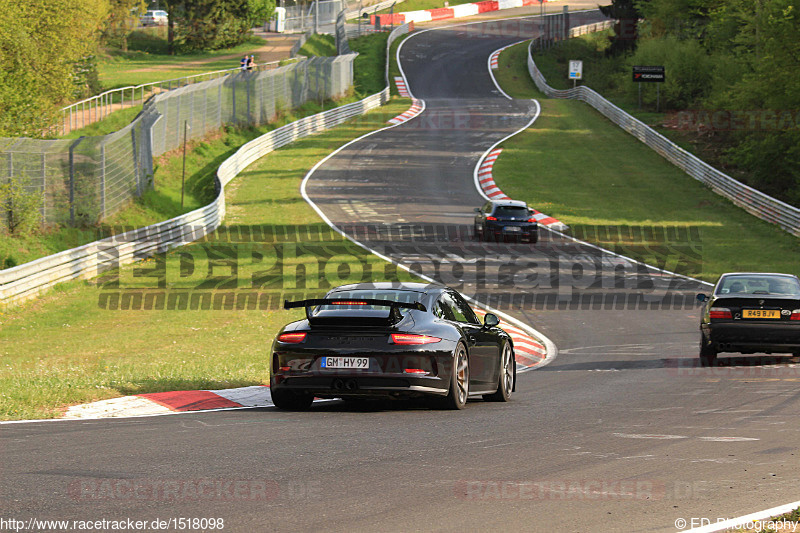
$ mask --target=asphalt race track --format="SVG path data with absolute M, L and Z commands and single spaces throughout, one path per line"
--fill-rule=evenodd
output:
M 731 518 L 798 499 L 798 367 L 783 361 L 766 368 L 752 364 L 770 361 L 758 357 L 723 359 L 720 368 L 697 368 L 699 308 L 693 304 L 694 293 L 707 289 L 700 283 L 642 266 L 544 230 L 539 244 L 476 242 L 471 233 L 472 210 L 484 201 L 474 187 L 473 170 L 482 154 L 501 139 L 528 124 L 537 113 L 534 102 L 508 100 L 493 86 L 486 63 L 492 51 L 536 33 L 535 19 L 525 22 L 489 23 L 424 32 L 407 39 L 399 56 L 412 93 L 428 105 L 422 116 L 355 142 L 326 161 L 308 180 L 306 194 L 331 221 L 369 247 L 533 325 L 558 345 L 559 357 L 545 367 L 521 375 L 511 404 L 472 402 L 461 412 L 435 411 L 407 404 L 354 408 L 339 402 L 319 403 L 307 414 L 258 409 L 117 420 L 49 422 L 3 426 L 0 436 L 0 504 L 4 516 L 86 520 L 117 519 L 224 518 L 224 531 L 295 530 L 377 531 L 454 530 L 574 531 L 587 532 L 675 531 L 676 520 Z M 664 245 L 665 270 L 702 260 L 702 243 L 686 234 L 683 245 Z M 572 26 L 592 21 L 596 14 L 572 15 Z M 635 241 L 620 254 L 637 255 Z M 531 179 L 548 179 L 531 168 Z

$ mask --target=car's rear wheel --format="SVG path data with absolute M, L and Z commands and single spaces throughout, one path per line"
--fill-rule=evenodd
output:
M 704 333 L 701 333 L 700 347 L 699 352 L 700 352 L 699 356 L 701 365 L 706 367 L 715 365 L 717 358 L 717 352 Z
M 477 226 L 474 227 L 474 232 L 475 238 L 479 241 L 483 241 L 484 239 L 484 233 L 483 229 Z
M 302 392 L 297 392 L 292 390 L 276 389 L 271 387 L 271 396 L 273 404 L 279 409 L 293 411 L 304 411 L 309 409 L 313 401 L 313 395 Z
M 441 406 L 446 409 L 459 410 L 464 408 L 467 402 L 469 391 L 469 365 L 467 352 L 463 344 L 459 343 L 454 351 L 453 360 L 453 370 L 451 374 L 449 390 L 447 396 L 441 399 Z
M 529 235 L 529 242 L 532 244 L 534 244 L 538 242 L 538 232 L 534 232 Z
M 515 373 L 515 359 L 513 350 L 507 342 L 502 349 L 500 360 L 500 374 L 498 378 L 498 387 L 496 393 L 484 395 L 483 398 L 488 401 L 508 402 L 514 389 Z

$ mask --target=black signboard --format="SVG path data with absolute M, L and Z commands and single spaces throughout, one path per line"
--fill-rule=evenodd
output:
M 633 82 L 665 82 L 665 66 L 633 66 Z

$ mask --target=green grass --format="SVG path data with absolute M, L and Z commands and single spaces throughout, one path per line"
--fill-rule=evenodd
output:
M 221 162 L 231 155 L 243 144 L 266 132 L 298 119 L 329 109 L 334 105 L 340 105 L 354 101 L 355 97 L 349 97 L 334 103 L 325 101 L 322 106 L 316 102 L 308 102 L 296 110 L 283 112 L 275 121 L 261 128 L 227 128 L 202 140 L 190 141 L 187 152 L 186 185 L 183 208 L 181 208 L 182 152 L 178 149 L 163 155 L 155 161 L 154 172 L 155 187 L 136 199 L 126 208 L 105 220 L 101 226 L 80 228 L 60 227 L 48 228 L 36 234 L 11 236 L 0 234 L 0 267 L 6 268 L 22 264 L 49 255 L 95 241 L 104 233 L 104 226 L 140 227 L 166 220 L 206 205 L 214 199 L 213 181 L 215 172 Z
M 406 0 L 401 3 L 396 5 L 394 8 L 394 13 L 415 11 L 428 9 L 441 8 L 445 6 L 445 0 Z M 458 0 L 449 2 L 451 6 L 466 2 Z M 386 14 L 390 12 L 390 9 L 386 9 L 378 12 L 378 14 Z M 369 14 L 373 14 L 371 11 Z
M 299 55 L 310 57 L 311 56 L 331 57 L 337 55 L 335 40 L 334 35 L 321 34 L 317 34 L 309 37 L 299 51 Z
M 385 107 L 331 131 L 301 140 L 261 159 L 228 185 L 226 229 L 256 225 L 276 231 L 295 228 L 301 220 L 309 233 L 323 236 L 303 245 L 254 242 L 230 246 L 196 243 L 106 274 L 90 282 L 76 281 L 60 285 L 36 300 L 0 314 L 0 419 L 44 418 L 58 416 L 68 405 L 130 394 L 187 389 L 238 387 L 268 382 L 268 350 L 275 333 L 284 324 L 301 316 L 302 310 L 208 310 L 163 311 L 107 310 L 98 305 L 103 294 L 160 287 L 149 270 L 161 266 L 167 290 L 176 291 L 197 288 L 198 276 L 204 280 L 211 254 L 236 254 L 238 270 L 233 285 L 241 289 L 260 289 L 280 296 L 283 289 L 306 289 L 311 294 L 322 294 L 328 286 L 359 280 L 407 280 L 408 275 L 337 236 L 333 237 L 312 209 L 301 198 L 298 190 L 301 179 L 313 164 L 351 139 L 385 125 L 386 120 L 408 109 L 409 99 L 396 99 Z M 270 128 L 259 130 L 233 130 L 194 144 L 189 161 L 193 185 L 208 184 L 207 175 L 242 143 Z M 177 151 L 161 159 L 156 177 L 156 198 L 143 199 L 141 213 L 128 213 L 123 223 L 137 222 L 141 225 L 175 212 L 180 161 Z M 72 230 L 59 236 L 65 248 L 96 237 L 93 231 Z M 196 265 L 196 276 L 184 266 L 189 256 Z M 274 269 L 278 252 L 283 259 L 283 268 Z M 297 117 L 286 115 L 284 123 Z M 326 258 L 321 267 L 317 257 Z
M 325 225 L 299 195 L 299 182 L 311 166 L 335 149 L 355 137 L 384 126 L 387 118 L 408 109 L 406 98 L 328 132 L 306 138 L 267 156 L 246 170 L 228 186 L 227 228 L 260 225 L 274 229 L 293 228 L 302 220 L 311 233 L 318 231 L 328 236 L 302 245 L 263 242 L 223 245 L 197 243 L 173 251 L 162 258 L 149 259 L 93 281 L 65 283 L 37 300 L 0 315 L 0 419 L 22 419 L 58 416 L 66 405 L 130 394 L 172 390 L 235 387 L 266 383 L 269 375 L 267 366 L 269 346 L 275 333 L 286 322 L 300 317 L 303 311 L 261 310 L 112 311 L 99 308 L 100 294 L 116 291 L 115 280 L 124 291 L 159 287 L 147 270 L 163 262 L 169 291 L 198 287 L 197 275 L 189 282 L 180 262 L 190 256 L 201 266 L 214 251 L 236 253 L 238 269 L 234 284 L 243 289 L 255 286 L 280 296 L 282 289 L 305 288 L 312 294 L 323 294 L 328 286 L 358 280 L 408 279 L 408 274 L 397 274 L 394 267 L 337 237 L 331 237 Z M 273 267 L 279 251 L 285 267 Z M 326 262 L 315 272 L 319 256 L 327 257 Z M 203 279 L 205 268 L 198 268 Z
M 377 93 L 385 87 L 386 42 L 388 41 L 388 33 L 375 33 L 348 40 L 351 50 L 360 54 L 355 58 L 354 71 L 354 84 L 357 88 L 358 94 L 362 97 Z
M 687 273 L 712 282 L 721 272 L 741 270 L 771 270 L 800 274 L 800 266 L 797 262 L 800 245 L 797 238 L 751 215 L 719 196 L 669 163 L 656 153 L 582 102 L 548 99 L 535 90 L 532 83 L 523 79 L 525 44 L 520 44 L 501 54 L 497 81 L 515 98 L 537 98 L 542 106 L 541 116 L 529 130 L 503 143 L 504 152 L 494 167 L 494 176 L 501 189 L 509 196 L 527 201 L 538 209 L 567 223 L 576 235 L 583 235 L 596 226 L 647 229 L 668 227 L 697 228 L 700 233 L 699 251 L 702 255 L 701 265 L 690 266 Z M 626 248 L 630 243 L 599 240 L 597 244 Z M 646 250 L 633 250 L 634 255 L 647 254 Z
M 131 51 L 125 53 L 118 50 L 108 50 L 105 56 L 101 57 L 98 66 L 101 83 L 106 90 L 119 87 L 132 86 L 220 70 L 239 67 L 240 56 L 246 54 L 256 54 L 256 62 L 260 62 L 256 51 L 265 44 L 265 40 L 251 35 L 246 42 L 241 45 L 229 49 L 193 54 L 169 56 L 166 52 L 166 41 L 159 36 L 148 39 L 134 39 L 131 44 Z
M 394 41 L 391 47 L 389 56 L 390 60 L 389 71 L 389 80 L 390 92 L 392 95 L 399 96 L 398 90 L 396 85 L 394 82 L 395 77 L 401 76 L 399 66 L 397 63 L 397 50 L 401 44 L 405 39 L 409 38 L 411 34 L 405 34 Z
M 74 130 L 67 134 L 59 137 L 65 139 L 76 139 L 83 136 L 100 136 L 109 134 L 118 131 L 131 123 L 142 110 L 142 106 L 138 105 L 130 108 L 118 110 L 111 113 L 101 120 L 80 129 Z
M 309 102 L 295 111 L 284 111 L 275 121 L 263 128 L 226 129 L 203 140 L 193 141 L 188 144 L 186 191 L 183 208 L 180 207 L 182 164 L 180 149 L 161 156 L 155 163 L 155 187 L 122 211 L 104 221 L 104 225 L 139 227 L 163 221 L 203 206 L 213 200 L 213 176 L 219 164 L 236 151 L 241 145 L 266 132 L 295 120 L 330 108 L 334 105 L 342 105 L 381 90 L 384 85 L 384 56 L 375 52 L 379 46 L 385 50 L 386 34 L 373 34 L 356 40 L 358 46 L 365 49 L 365 53 L 357 58 L 353 95 L 335 102 Z M 80 228 L 58 227 L 33 235 L 14 236 L 0 235 L 0 268 L 10 267 L 97 240 L 103 228 Z M 84 135 L 98 135 L 115 131 L 128 124 L 138 112 L 138 108 L 114 112 L 107 119 L 71 133 L 67 138 L 74 138 Z

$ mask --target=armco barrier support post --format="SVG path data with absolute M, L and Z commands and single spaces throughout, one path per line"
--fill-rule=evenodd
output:
M 12 199 L 9 195 L 6 205 L 2 207 L 4 208 L 7 222 L 9 226 L 12 224 L 13 214 L 13 208 Z M 8 151 L 8 182 L 10 187 L 11 181 L 13 178 L 13 152 Z
M 101 220 L 105 218 L 106 210 L 106 144 L 104 141 L 100 148 L 101 164 L 100 172 L 101 186 L 101 207 L 100 209 L 101 213 L 100 218 Z M 137 153 L 134 145 L 133 154 Z M 135 144 L 135 135 L 134 137 L 134 142 Z
M 75 176 L 74 153 L 75 148 L 80 144 L 85 137 L 82 136 L 69 146 L 69 195 L 70 225 L 74 227 L 75 223 L 74 199 L 75 193 Z
M 46 183 L 47 185 L 46 176 L 46 154 L 42 152 L 41 157 L 41 171 L 42 181 L 41 179 L 42 187 L 42 198 L 41 213 L 42 221 L 46 223 Z

